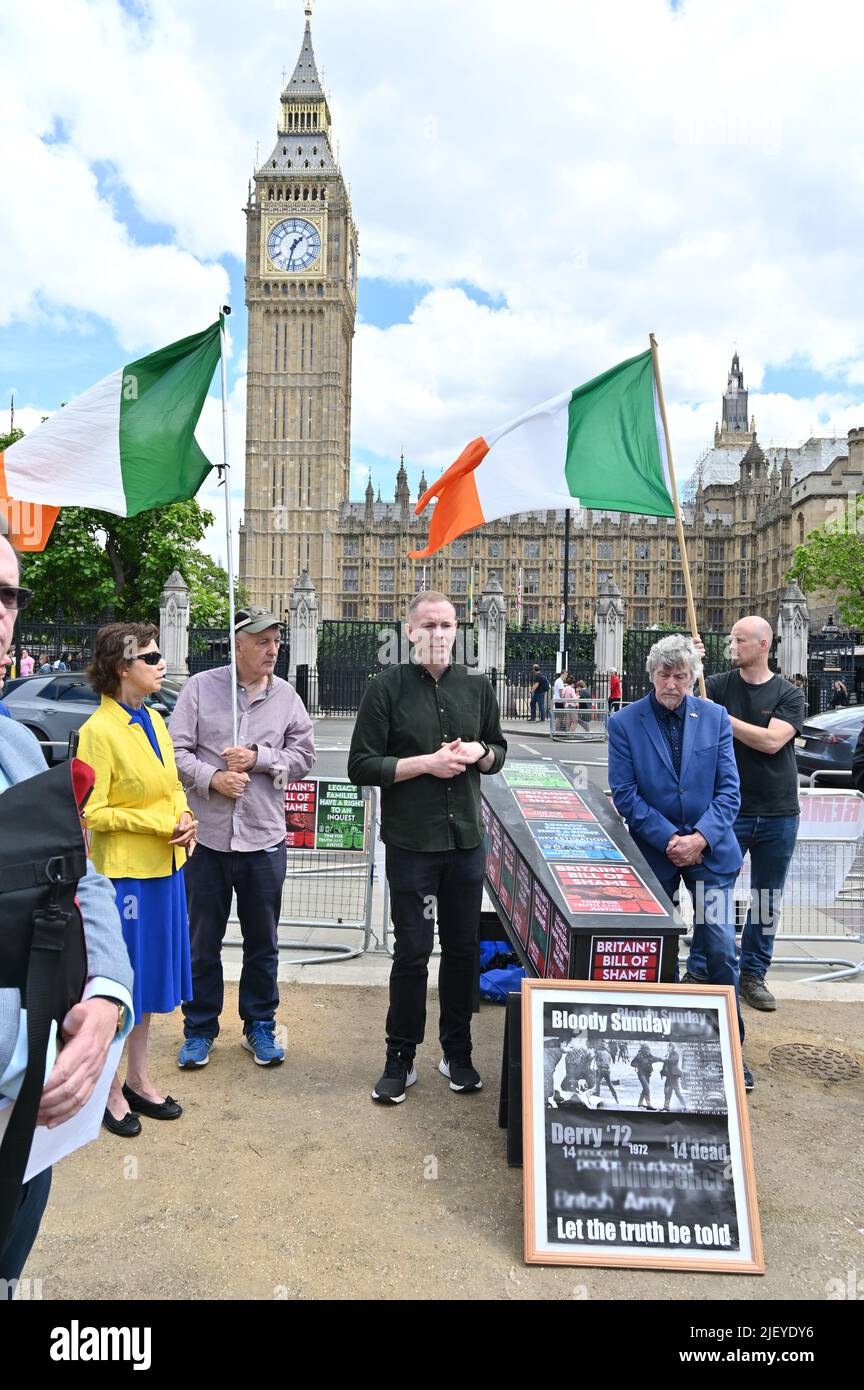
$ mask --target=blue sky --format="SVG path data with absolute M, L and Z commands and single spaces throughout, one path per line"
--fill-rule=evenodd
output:
M 678 477 L 685 478 L 713 434 L 732 351 L 739 352 L 761 438 L 797 444 L 812 430 L 839 434 L 864 422 L 864 200 L 850 161 L 864 141 L 856 52 L 847 37 L 859 14 L 852 0 L 838 0 L 815 16 L 807 1 L 615 0 L 602 7 L 552 0 L 529 16 L 516 0 L 421 0 L 409 8 L 395 0 L 320 0 L 311 22 L 316 56 L 330 95 L 333 131 L 361 239 L 352 408 L 352 494 L 361 496 L 367 469 L 388 498 L 403 448 L 413 493 L 422 469 L 431 482 L 471 438 L 642 349 L 657 332 Z M 264 159 L 274 134 L 282 66 L 292 71 L 303 33 L 303 0 L 248 0 L 241 25 L 234 0 L 45 0 L 38 28 L 26 7 L 8 7 L 3 17 L 4 115 L 0 150 L 8 196 L 0 209 L 0 421 L 14 387 L 19 420 L 26 427 L 121 364 L 209 323 L 226 294 L 232 303 L 229 426 L 238 514 L 242 510 L 246 317 L 243 302 L 244 202 L 257 144 Z M 204 426 L 209 453 L 218 452 L 217 382 Z M 813 42 L 832 62 L 813 64 Z

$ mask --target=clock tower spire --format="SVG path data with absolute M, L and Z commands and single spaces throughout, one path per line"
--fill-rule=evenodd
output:
M 275 143 L 268 157 L 256 168 L 247 205 L 246 299 L 249 315 L 245 516 L 241 530 L 240 577 L 252 600 L 280 613 L 287 609 L 293 584 L 306 568 L 318 592 L 322 617 L 336 617 L 337 558 L 335 548 L 340 509 L 349 497 L 351 370 L 356 297 L 357 239 L 348 192 L 332 150 L 330 108 L 319 76 L 312 41 L 309 4 L 296 68 L 280 93 Z

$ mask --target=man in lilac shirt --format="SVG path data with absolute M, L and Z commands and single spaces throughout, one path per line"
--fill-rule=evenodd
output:
M 235 622 L 238 681 L 238 746 L 232 746 L 231 666 L 194 674 L 183 688 L 171 718 L 171 733 L 179 775 L 198 826 L 198 849 L 185 868 L 190 928 L 193 998 L 183 1004 L 185 1040 L 177 1059 L 180 1068 L 204 1067 L 217 1034 L 224 996 L 221 950 L 232 899 L 235 892 L 244 947 L 238 1006 L 244 1029 L 243 1045 L 261 1067 L 282 1063 L 285 1052 L 275 1042 L 275 1014 L 279 1001 L 277 932 L 286 867 L 284 790 L 287 782 L 303 778 L 315 760 L 312 722 L 292 685 L 273 674 L 280 643 L 279 619 L 262 607 L 248 607 L 237 612 Z

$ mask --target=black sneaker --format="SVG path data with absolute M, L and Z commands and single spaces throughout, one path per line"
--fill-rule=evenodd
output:
M 482 1081 L 478 1073 L 471 1063 L 470 1053 L 447 1059 L 443 1058 L 439 1064 L 439 1072 L 449 1079 L 450 1089 L 456 1092 L 470 1092 L 482 1089 Z
M 416 1083 L 417 1077 L 413 1057 L 395 1053 L 388 1053 L 384 1072 L 370 1094 L 373 1101 L 386 1104 L 401 1104 L 405 1099 L 406 1088 Z
M 741 973 L 739 987 L 740 997 L 747 1002 L 750 1006 L 762 1011 L 775 1011 L 777 1006 L 775 998 L 766 987 L 764 975 L 760 976 Z
M 686 971 L 682 977 L 681 982 L 683 984 L 696 984 L 703 985 L 709 982 L 701 977 L 697 977 L 688 971 Z
M 751 1071 L 746 1063 L 742 1063 L 745 1091 L 750 1093 L 754 1088 L 754 1080 Z

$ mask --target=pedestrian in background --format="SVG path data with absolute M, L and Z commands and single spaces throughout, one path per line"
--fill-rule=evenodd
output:
M 549 680 L 542 671 L 539 665 L 535 663 L 532 668 L 532 679 L 533 683 L 530 701 L 530 722 L 535 722 L 535 709 L 539 714 L 539 721 L 544 723 L 546 716 L 546 697 L 550 688 Z
M 847 686 L 840 680 L 833 682 L 833 696 L 831 701 L 829 707 L 833 709 L 847 706 L 849 702 L 849 696 Z

